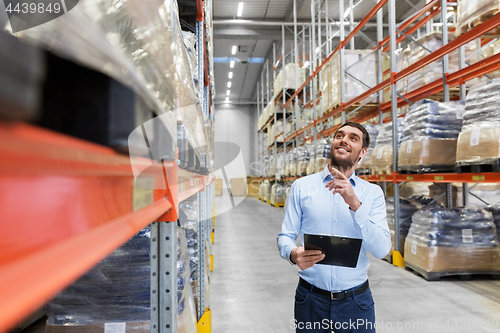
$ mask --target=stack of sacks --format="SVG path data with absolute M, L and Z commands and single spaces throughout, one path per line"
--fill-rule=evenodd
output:
M 269 103 L 264 109 L 262 113 L 259 117 L 258 124 L 258 128 L 259 130 L 263 128 L 272 116 L 273 118 L 274 116 L 274 103 Z
M 283 206 L 285 202 L 285 189 L 282 185 L 278 184 L 273 184 L 271 190 L 270 203 L 275 206 Z
M 496 227 L 497 237 L 500 241 L 500 204 L 498 201 L 497 203 L 490 205 L 487 206 L 483 209 L 485 209 L 491 213 Z
M 316 143 L 315 164 L 315 171 L 313 172 L 317 173 L 323 171 L 326 165 L 330 163 L 331 159 L 330 158 L 331 140 L 329 139 L 321 139 Z
M 185 230 L 185 234 L 187 238 L 187 244 L 190 260 L 190 273 L 189 280 L 196 305 L 198 301 L 197 297 L 198 293 L 198 285 L 200 277 L 199 275 L 200 255 L 199 246 L 205 246 L 205 252 L 207 252 L 207 244 L 199 244 L 198 239 L 198 206 L 197 195 L 193 195 L 179 204 L 179 225 Z M 209 271 L 205 265 L 205 276 L 200 278 L 205 279 L 205 293 L 206 305 L 209 299 Z M 201 264 L 206 265 L 208 261 L 206 262 L 202 262 Z
M 46 304 L 44 310 L 48 317 L 45 330 L 49 332 L 57 332 L 66 331 L 83 332 L 104 331 L 105 324 L 120 322 L 125 323 L 124 332 L 147 333 L 150 329 L 150 230 L 146 227 L 126 243 L 112 253 L 66 289 L 62 291 Z M 177 281 L 178 289 L 177 302 L 178 324 L 182 332 L 196 333 L 196 315 L 192 292 L 188 285 L 190 272 L 189 263 L 189 253 L 187 249 L 185 231 L 178 227 L 176 238 L 178 242 L 177 253 Z
M 314 147 L 313 143 L 312 145 L 308 145 L 304 146 L 307 148 L 310 158 L 308 166 L 307 164 L 306 174 L 309 175 L 313 174 L 315 172 L 315 168 L 316 152 L 314 148 Z
M 267 176 L 270 177 L 274 177 L 275 175 L 276 166 L 275 163 L 276 163 L 275 160 L 276 159 L 275 155 L 271 155 L 269 158 L 268 166 L 268 171 Z
M 377 83 L 376 68 L 376 53 L 369 50 L 345 50 L 345 66 L 346 72 L 344 80 L 345 84 L 345 101 L 349 101 L 368 90 L 367 86 L 374 87 Z M 321 102 L 321 113 L 323 114 L 331 109 L 340 105 L 341 103 L 340 78 L 340 54 L 336 53 L 323 67 L 321 71 L 321 83 L 320 81 L 322 95 Z
M 500 80 L 496 79 L 483 84 L 479 84 L 472 87 L 467 96 L 465 104 L 465 112 L 463 116 L 463 127 L 458 139 L 457 146 L 456 161 L 457 165 L 467 165 L 487 163 L 500 158 L 500 111 L 499 107 L 500 101 Z
M 500 271 L 500 252 L 496 230 L 491 213 L 482 209 L 467 207 L 448 209 L 437 207 L 431 207 L 417 212 L 413 215 L 412 222 L 405 244 L 405 262 L 411 266 L 430 272 L 439 272 L 450 273 L 463 272 L 467 273 Z
M 285 65 L 284 69 L 280 70 L 273 84 L 274 94 L 273 99 L 281 93 L 285 89 L 299 89 L 305 81 L 306 77 L 305 73 L 305 69 L 300 67 L 294 63 L 290 63 Z M 285 74 L 282 73 L 285 72 Z
M 392 167 L 393 161 L 393 137 L 392 122 L 381 125 L 376 141 L 375 146 L 373 150 L 371 162 L 371 170 L 372 174 L 376 175 L 381 174 L 392 174 L 393 166 Z M 397 147 L 399 147 L 403 137 L 404 120 L 398 117 L 398 138 Z
M 307 171 L 310 164 L 310 154 L 308 149 L 307 146 L 304 146 L 299 148 L 299 157 L 297 167 L 297 176 L 305 176 L 307 175 Z
M 276 157 L 276 169 L 275 176 L 278 178 L 280 178 L 286 174 L 284 174 L 285 170 L 285 163 L 286 155 L 283 153 L 278 153 Z
M 458 36 L 464 33 L 483 22 L 495 14 L 499 12 L 500 8 L 500 1 L 496 0 L 463 0 L 459 1 L 458 0 L 456 34 Z
M 412 221 L 411 219 L 414 213 L 427 204 L 431 202 L 431 198 L 424 196 L 413 196 L 407 199 L 399 197 L 399 212 L 400 234 L 400 244 L 401 254 L 404 255 L 404 243 Z M 390 231 L 392 243 L 391 254 L 395 247 L 395 238 L 396 228 L 394 216 L 394 197 L 392 196 L 386 199 L 387 220 Z
M 293 148 L 292 150 L 287 153 L 288 157 L 287 161 L 287 165 L 285 169 L 285 175 L 291 176 L 292 177 L 296 176 L 297 170 L 297 156 L 298 150 L 297 148 Z
M 406 68 L 410 65 L 410 58 L 411 50 L 409 46 L 404 49 L 400 49 L 396 50 L 396 72 L 399 72 Z M 383 60 L 382 67 L 383 73 L 387 73 L 383 77 L 384 81 L 390 78 L 390 55 L 384 55 Z M 407 93 L 407 83 L 408 77 L 404 77 L 396 83 L 396 88 L 398 93 L 403 95 Z M 391 86 L 385 88 L 383 92 L 383 103 L 388 103 L 391 99 Z
M 410 170 L 418 172 L 438 172 L 442 171 L 453 170 L 455 162 L 457 139 L 462 126 L 462 119 L 464 111 L 464 101 L 442 103 L 431 100 L 422 100 L 411 107 L 405 118 L 405 123 L 403 132 L 404 138 L 399 150 L 398 170 Z
M 286 124 L 286 134 L 284 131 L 284 124 L 283 120 L 278 120 L 275 125 L 271 125 L 268 131 L 268 146 L 269 146 L 273 145 L 275 141 L 280 143 L 284 142 L 285 135 L 287 135 L 291 132 L 292 128 L 292 126 L 291 122 L 287 121 Z
M 442 68 L 442 62 L 437 60 L 409 75 L 407 80 L 408 84 L 407 91 L 409 92 L 422 87 L 423 86 L 437 80 L 442 80 L 443 75 Z M 418 43 L 410 43 L 411 52 L 410 50 L 409 66 L 410 65 L 414 64 L 430 54 L 429 51 L 434 52 L 442 46 L 442 36 L 441 32 L 435 32 L 417 39 Z M 457 49 L 449 54 L 449 58 L 448 73 L 452 73 L 459 70 L 459 50 Z M 477 50 L 477 45 L 476 41 L 472 41 L 465 45 L 464 44 L 466 58 Z M 454 34 L 448 34 L 448 41 L 452 41 L 454 38 Z M 469 62 L 473 61 L 472 57 Z
M 356 169 L 365 173 L 366 173 L 367 170 L 368 172 L 371 165 L 372 154 L 375 146 L 378 133 L 380 126 L 370 125 L 371 124 L 366 124 L 362 126 L 368 131 L 370 138 L 370 143 L 365 156 L 359 161 Z
M 270 185 L 269 180 L 264 180 L 260 186 L 259 189 L 259 198 L 264 201 L 267 201 L 266 194 L 267 193 L 269 193 L 269 189 Z

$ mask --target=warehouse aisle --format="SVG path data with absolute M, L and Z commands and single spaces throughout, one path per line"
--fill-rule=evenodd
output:
M 290 322 L 293 318 L 293 303 L 295 288 L 298 281 L 297 273 L 298 269 L 280 258 L 276 243 L 276 236 L 280 230 L 283 213 L 282 209 L 272 207 L 254 198 L 249 197 L 236 207 L 216 217 L 214 253 L 214 268 L 211 279 L 211 307 L 213 315 L 213 333 L 246 332 L 244 333 L 293 332 Z M 428 282 L 401 268 L 395 267 L 384 261 L 371 258 L 371 265 L 369 273 L 370 284 L 375 299 L 378 333 L 420 332 L 424 333 L 471 332 L 479 333 L 500 331 L 500 281 L 475 278 L 471 281 L 461 281 L 456 278 L 438 282 Z

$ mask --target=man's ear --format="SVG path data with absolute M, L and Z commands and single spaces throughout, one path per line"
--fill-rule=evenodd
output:
M 367 152 L 367 148 L 362 148 L 362 149 L 359 156 L 358 162 L 365 156 Z

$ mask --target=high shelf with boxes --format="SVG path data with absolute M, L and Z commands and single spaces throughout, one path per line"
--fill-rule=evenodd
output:
M 494 1 L 483 2 L 462 0 L 457 3 L 437 0 L 431 1 L 396 25 L 395 0 L 384 0 L 378 2 L 359 24 L 352 26 L 349 35 L 344 38 L 344 24 L 339 24 L 340 43 L 311 73 L 302 86 L 293 93 L 284 107 L 302 93 L 309 83 L 319 80 L 325 88 L 319 97 L 323 114 L 312 123 L 284 138 L 285 142 L 300 139 L 307 139 L 306 132 L 316 129 L 318 134 L 314 139 L 330 135 L 347 119 L 363 123 L 386 123 L 386 129 L 382 128 L 380 142 L 384 141 L 388 149 L 373 149 L 372 160 L 384 160 L 385 164 L 374 171 L 373 162 L 369 163 L 368 175 L 361 176 L 368 181 L 391 183 L 394 200 L 394 264 L 402 266 L 403 262 L 400 228 L 399 186 L 401 182 L 431 182 L 446 183 L 446 202 L 448 209 L 452 207 L 452 182 L 463 182 L 464 204 L 468 202 L 468 182 L 498 182 L 498 151 L 494 151 L 496 146 L 490 137 L 497 137 L 486 123 L 494 121 L 495 113 L 480 111 L 490 106 L 483 101 L 491 100 L 496 80 L 481 87 L 475 85 L 464 107 L 448 101 L 458 99 L 465 101 L 467 88 L 481 79 L 491 79 L 500 67 L 500 58 L 496 51 L 496 35 L 491 33 L 500 25 L 499 5 Z M 360 60 L 348 65 L 350 51 L 344 49 L 374 16 L 377 15 L 377 42 L 371 53 L 367 51 L 353 52 Z M 357 65 L 363 67 L 365 62 L 372 63 L 365 68 L 376 67 L 375 80 L 363 82 L 347 71 Z M 388 35 L 384 37 L 383 21 L 381 9 L 384 5 L 388 7 Z M 348 96 L 347 79 L 355 82 L 363 90 Z M 412 121 L 405 125 L 401 120 L 408 111 L 409 105 Z M 342 0 L 339 4 L 340 22 L 344 22 L 344 4 Z M 452 153 L 439 154 L 439 147 L 457 150 L 456 155 Z M 455 119 L 464 117 L 464 129 L 460 131 L 462 122 L 450 119 L 450 115 L 456 115 Z M 420 132 L 420 136 L 404 139 L 405 133 Z M 313 1 L 310 8 L 314 19 L 317 6 Z M 476 150 L 479 142 L 486 143 L 486 149 Z M 474 119 L 481 120 L 482 126 L 474 126 Z M 329 84 L 339 86 L 338 90 L 327 88 Z M 440 18 L 441 23 L 433 23 L 436 17 Z M 419 102 L 426 98 L 439 101 L 439 103 L 430 100 Z M 438 173 L 444 167 L 448 173 Z M 446 128 L 438 127 L 446 121 Z M 268 174 L 273 181 L 278 177 Z M 376 96 L 379 100 L 371 105 Z M 425 30 L 425 35 L 421 36 L 421 30 Z M 351 4 L 350 12 L 356 7 Z M 417 126 L 419 120 L 423 127 Z
M 0 170 L 3 193 L 1 197 L 0 284 L 1 304 L 0 333 L 8 330 L 45 303 L 49 319 L 47 329 L 71 331 L 72 324 L 89 325 L 89 330 L 103 331 L 108 322 L 118 322 L 129 332 L 187 332 L 210 331 L 210 316 L 208 295 L 210 240 L 214 198 L 212 179 L 208 172 L 213 166 L 213 118 L 209 108 L 213 104 L 211 50 L 211 34 L 211 1 L 197 1 L 200 24 L 196 35 L 182 34 L 176 1 L 129 1 L 118 8 L 108 1 L 85 0 L 65 15 L 49 23 L 19 32 L 23 23 L 11 18 L 11 31 L 1 31 L 1 60 L 10 65 L 0 68 L 0 80 L 7 80 L 0 91 L 1 121 Z M 177 223 L 189 210 L 190 228 L 178 228 Z M 189 280 L 195 285 L 191 271 L 196 268 L 195 310 Z M 4 89 L 15 84 L 18 92 L 9 92 Z M 189 242 L 198 244 L 195 250 Z M 196 265 L 189 264 L 197 257 Z

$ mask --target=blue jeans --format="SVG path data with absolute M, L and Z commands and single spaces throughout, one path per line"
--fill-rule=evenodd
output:
M 319 333 L 375 333 L 375 318 L 374 303 L 370 288 L 358 295 L 353 295 L 352 297 L 340 300 L 332 300 L 323 296 L 316 294 L 298 284 L 295 297 L 295 324 L 296 332 Z

